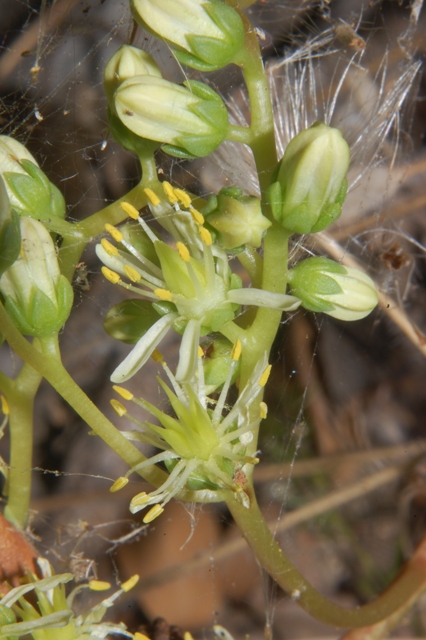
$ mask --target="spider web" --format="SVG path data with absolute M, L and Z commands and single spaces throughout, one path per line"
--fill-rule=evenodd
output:
M 299 238 L 292 247 L 291 260 L 329 251 L 339 242 L 343 259 L 352 255 L 405 314 L 408 324 L 424 332 L 424 224 L 419 215 L 425 204 L 418 203 L 424 161 L 421 154 L 421 103 L 416 103 L 421 71 L 417 52 L 423 45 L 420 40 L 421 2 L 404 8 L 390 1 L 359 5 L 351 2 L 279 2 L 259 1 L 249 11 L 264 50 L 274 105 L 279 156 L 292 136 L 318 119 L 341 128 L 352 146 L 351 188 L 342 218 L 324 240 Z M 271 410 L 261 440 L 262 462 L 281 465 L 259 477 L 260 502 L 280 541 L 313 583 L 336 598 L 347 581 L 352 605 L 364 597 L 354 564 L 368 555 L 383 572 L 392 570 L 391 553 L 396 547 L 394 489 L 385 495 L 381 517 L 393 531 L 386 537 L 388 552 L 377 553 L 378 539 L 371 531 L 377 523 L 365 501 L 335 517 L 297 529 L 295 534 L 282 532 L 287 513 L 383 467 L 385 457 L 374 461 L 375 447 L 406 448 L 411 439 L 421 436 L 420 419 L 425 404 L 420 385 L 411 382 L 425 373 L 424 356 L 381 310 L 355 328 L 303 313 L 284 321 L 272 352 L 273 374 L 267 401 Z M 111 139 L 108 133 L 102 79 L 104 65 L 122 42 L 130 42 L 151 51 L 167 78 L 182 81 L 182 73 L 168 50 L 139 31 L 134 34 L 128 3 L 124 0 L 2 2 L 1 13 L 6 16 L 0 59 L 2 131 L 25 143 L 66 198 L 69 217 L 78 221 L 126 193 L 139 180 L 137 162 Z M 145 533 L 133 520 L 121 526 L 127 504 L 105 497 L 109 483 L 124 471 L 114 454 L 87 437 L 87 428 L 44 386 L 38 400 L 34 485 L 36 517 L 33 527 L 46 554 L 63 562 L 72 561 L 79 577 L 96 572 L 89 559 L 95 558 L 100 572 L 114 576 L 126 569 L 130 560 L 116 557 L 117 549 Z M 222 623 L 236 635 L 260 634 L 264 621 L 276 638 L 333 632 L 313 627 L 299 619 L 263 573 L 257 589 L 243 588 L 224 568 L 223 557 L 236 575 L 248 561 L 244 555 L 231 564 L 233 529 L 220 508 L 212 519 L 205 509 L 187 507 L 185 532 L 177 511 L 169 517 L 170 527 L 161 533 L 179 537 L 178 555 L 207 524 L 215 528 L 202 561 L 210 575 L 194 589 L 208 591 L 209 614 L 201 624 L 187 613 L 187 627 Z M 77 307 L 62 338 L 65 365 L 88 394 L 110 417 L 108 376 L 128 349 L 104 336 L 100 320 L 111 305 L 121 300 L 98 275 L 99 267 L 89 246 L 76 283 Z M 255 195 L 258 188 L 252 160 L 246 148 L 225 142 L 212 158 L 192 164 L 161 158 L 161 169 L 174 184 L 206 195 L 232 183 Z M 226 98 L 233 121 L 242 124 L 249 122 L 249 104 L 238 74 L 225 70 L 204 78 Z M 303 458 L 328 454 L 353 462 L 342 472 L 299 472 Z M 162 403 L 155 380 L 156 368 L 151 364 L 128 388 L 152 401 Z M 403 548 L 408 551 L 415 538 L 409 517 L 417 494 L 397 501 L 406 516 Z M 174 562 L 156 567 L 158 582 L 177 589 L 179 554 Z M 159 596 L 163 609 L 142 598 L 148 617 L 152 611 L 169 619 L 173 595 Z M 3 349 L 3 370 L 16 373 L 20 364 Z M 163 348 L 169 361 L 177 361 L 177 343 L 171 339 Z M 188 590 L 195 599 L 184 612 L 201 608 L 201 597 Z M 363 531 L 347 532 L 361 516 L 366 522 Z M 362 464 L 350 456 L 361 450 L 365 455 Z M 371 570 L 373 589 L 380 590 L 375 571 Z M 7 435 L 1 442 L 4 458 L 7 450 Z M 217 576 L 226 573 L 227 587 Z M 326 580 L 323 567 L 332 567 Z M 153 547 L 153 555 L 167 552 Z M 135 481 L 132 495 L 141 489 Z M 153 587 L 148 575 L 144 586 Z

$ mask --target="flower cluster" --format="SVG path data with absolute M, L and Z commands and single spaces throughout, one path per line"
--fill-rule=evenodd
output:
M 267 413 L 267 407 L 261 399 L 261 392 L 267 381 L 271 367 L 267 363 L 266 352 L 257 364 L 239 397 L 231 409 L 226 406 L 226 399 L 241 352 L 241 343 L 237 340 L 232 353 L 232 362 L 218 400 L 214 401 L 205 394 L 204 374 L 201 360 L 203 352 L 199 348 L 197 372 L 189 382 L 180 384 L 157 351 L 154 355 L 155 360 L 161 363 L 172 388 L 159 379 L 159 383 L 165 392 L 175 414 L 175 418 L 165 413 L 147 401 L 135 398 L 133 394 L 121 387 L 115 386 L 115 390 L 122 398 L 143 408 L 160 422 L 161 427 L 147 421 L 142 423 L 130 414 L 122 403 L 114 399 L 110 401 L 118 415 L 127 417 L 139 427 L 139 431 L 127 435 L 131 438 L 152 445 L 162 451 L 129 470 L 125 476 L 119 478 L 109 490 L 117 491 L 127 484 L 129 476 L 135 471 L 163 462 L 171 473 L 162 486 L 148 494 L 140 493 L 131 500 L 130 509 L 133 514 L 151 505 L 143 521 L 149 523 L 163 512 L 165 505 L 185 488 L 210 492 L 224 489 L 232 492 L 235 498 L 248 508 L 251 500 L 245 490 L 247 465 L 253 465 L 259 462 L 257 458 L 246 455 L 247 447 L 253 439 L 253 433 Z
M 176 250 L 159 239 L 149 228 L 136 210 L 127 203 L 122 204 L 125 211 L 140 224 L 144 234 L 144 243 L 140 242 L 137 249 L 131 237 L 127 240 L 124 233 L 108 224 L 106 229 L 122 248 L 118 248 L 105 238 L 96 248 L 97 255 L 105 265 L 102 270 L 107 279 L 143 296 L 152 302 L 159 315 L 157 320 L 140 339 L 132 351 L 113 373 L 110 379 L 114 382 L 122 382 L 128 379 L 142 367 L 162 339 L 172 326 L 183 335 L 176 378 L 181 382 L 190 380 L 195 372 L 200 336 L 220 330 L 235 317 L 240 305 L 253 305 L 289 311 L 295 310 L 300 304 L 300 300 L 292 296 L 265 291 L 253 288 L 242 288 L 240 278 L 230 270 L 226 252 L 214 242 L 211 234 L 205 225 L 203 215 L 193 207 L 189 195 L 181 189 L 174 189 L 168 182 L 162 182 L 166 199 L 161 199 L 151 189 L 146 189 L 151 213 L 175 241 Z M 154 249 L 158 265 L 147 256 L 151 245 Z M 123 283 L 122 277 L 129 279 L 132 284 Z

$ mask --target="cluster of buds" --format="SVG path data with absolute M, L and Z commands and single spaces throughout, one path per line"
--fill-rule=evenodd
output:
M 191 380 L 182 384 L 176 379 L 159 353 L 154 351 L 153 358 L 161 364 L 168 378 L 172 388 L 159 379 L 159 383 L 165 392 L 176 416 L 172 417 L 146 401 L 137 398 L 125 388 L 113 386 L 121 398 L 143 408 L 160 422 L 161 427 L 147 421 L 142 423 L 130 414 L 122 403 L 114 399 L 110 402 L 118 415 L 127 417 L 140 429 L 132 434 L 132 438 L 154 446 L 162 452 L 139 464 L 115 482 L 110 490 L 114 492 L 125 486 L 131 473 L 161 462 L 168 468 L 170 475 L 162 486 L 148 494 L 144 492 L 136 495 L 129 504 L 132 514 L 151 506 L 143 520 L 147 524 L 163 513 L 166 504 L 185 489 L 210 491 L 227 490 L 247 509 L 250 505 L 250 497 L 245 491 L 247 466 L 257 464 L 258 459 L 245 453 L 262 418 L 266 418 L 267 408 L 261 397 L 261 392 L 268 379 L 271 367 L 267 363 L 266 353 L 259 361 L 235 404 L 225 415 L 226 398 L 236 370 L 241 353 L 241 344 L 238 340 L 232 351 L 230 365 L 219 398 L 214 401 L 206 395 L 202 361 L 203 351 L 199 349 L 197 370 Z

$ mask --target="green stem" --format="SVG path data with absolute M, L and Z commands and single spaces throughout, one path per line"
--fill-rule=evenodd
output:
M 74 381 L 63 366 L 60 357 L 57 336 L 43 339 L 43 357 L 18 331 L 9 317 L 2 304 L 0 304 L 0 324 L 4 336 L 12 349 L 31 367 L 48 381 L 52 386 L 74 409 L 99 437 L 109 446 L 131 467 L 132 467 L 146 459 L 139 451 L 96 407 Z M 155 467 L 141 470 L 140 475 L 156 487 L 160 486 L 168 476 L 165 472 Z
M 284 591 L 290 595 L 311 615 L 321 622 L 341 628 L 362 627 L 374 624 L 390 616 L 425 585 L 425 571 L 424 562 L 408 563 L 408 570 L 402 571 L 396 580 L 375 600 L 365 605 L 349 610 L 329 601 L 316 591 L 292 564 L 282 551 L 268 527 L 258 506 L 254 493 L 251 492 L 251 505 L 248 510 L 231 498 L 227 500 L 227 505 L 236 523 L 262 566 Z
M 9 387 L 6 397 L 9 405 L 10 458 L 7 485 L 7 492 L 8 498 L 4 513 L 5 517 L 19 529 L 25 529 L 27 523 L 31 493 L 32 458 L 33 442 L 33 415 L 34 399 L 42 378 L 36 371 L 25 363 L 19 374 Z

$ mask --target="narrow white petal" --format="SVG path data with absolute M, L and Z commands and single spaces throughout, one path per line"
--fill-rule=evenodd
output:
M 111 376 L 111 381 L 115 383 L 121 383 L 129 379 L 144 365 L 151 355 L 153 351 L 168 331 L 178 317 L 177 313 L 171 313 L 165 315 L 156 322 L 138 342 L 133 349 L 121 364 L 116 369 Z
M 191 319 L 186 326 L 183 336 L 179 352 L 179 361 L 176 372 L 176 379 L 180 382 L 189 382 L 196 370 L 198 358 L 198 350 L 200 335 L 200 320 Z
M 254 288 L 243 288 L 229 291 L 227 295 L 228 300 L 235 303 L 243 305 L 251 305 L 285 311 L 295 311 L 300 305 L 302 301 L 294 296 L 266 291 Z

